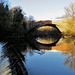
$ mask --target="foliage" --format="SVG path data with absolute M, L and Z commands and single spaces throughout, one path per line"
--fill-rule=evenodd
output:
M 7 35 L 7 33 L 10 29 L 11 16 L 11 14 L 8 8 L 8 5 L 7 5 L 4 7 L 3 3 L 0 3 L 0 36 L 5 35 Z M 9 34 L 9 33 L 8 32 L 8 34 Z
M 66 24 L 66 28 L 65 26 L 66 30 L 66 33 L 70 35 L 75 36 L 75 3 L 71 3 L 68 7 L 65 7 L 65 12 L 64 21 Z
M 12 12 L 13 11 L 9 10 L 8 5 L 4 6 L 4 3 L 0 3 L 0 36 L 1 38 L 5 37 L 3 38 L 8 37 L 13 36 L 11 37 L 15 36 L 13 37 L 18 36 L 24 36 L 26 33 L 26 22 L 23 14 L 22 13 L 22 9 L 21 8 L 17 8 Z
M 26 28 L 26 21 L 23 14 L 22 13 L 22 9 L 20 7 L 16 7 L 14 10 L 13 8 L 11 9 L 12 15 L 12 26 L 14 34 L 12 35 L 19 36 L 23 36 L 26 32 L 27 31 Z

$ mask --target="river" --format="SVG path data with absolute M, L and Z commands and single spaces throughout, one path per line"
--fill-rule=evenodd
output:
M 0 45 L 0 75 L 75 75 L 75 45 L 74 41 L 75 43 L 75 38 L 58 38 L 54 37 L 54 38 L 50 36 L 51 37 L 39 37 L 35 39 L 31 38 L 29 39 L 31 40 L 21 39 L 13 39 L 11 40 L 12 39 L 5 40 L 8 42 L 1 42 Z

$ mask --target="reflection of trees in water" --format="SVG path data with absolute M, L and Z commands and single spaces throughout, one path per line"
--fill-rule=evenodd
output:
M 68 48 L 69 48 L 68 52 L 64 52 L 63 55 L 67 57 L 66 58 L 64 61 L 64 65 L 67 65 L 71 70 L 74 69 L 75 69 L 75 48 L 74 41 L 75 39 L 73 38 L 69 38 L 71 39 L 67 39 L 66 41 L 68 44 Z
M 28 51 L 26 51 L 27 44 L 29 43 L 29 46 L 32 47 L 33 50 L 29 50 L 30 52 L 29 51 L 30 55 L 33 55 L 34 52 L 39 54 L 44 54 L 44 52 L 43 51 L 34 51 L 35 49 L 38 50 L 38 48 L 37 49 L 34 43 L 32 44 L 32 41 L 34 41 L 33 39 L 32 41 L 31 40 L 27 41 L 27 39 L 23 38 L 22 39 L 21 38 L 9 38 L 9 39 L 4 39 L 4 40 L 2 40 L 4 44 L 4 46 L 3 46 L 3 52 L 4 52 L 3 56 L 2 56 L 3 60 L 6 57 L 9 58 L 10 66 L 9 66 L 11 70 L 11 72 L 14 75 L 14 74 L 19 75 L 20 74 L 20 75 L 28 75 L 27 71 L 24 65 L 23 62 L 25 62 L 25 58 L 24 55 L 22 54 L 23 51 L 26 51 L 26 54 Z M 0 40 L 1 41 L 1 40 Z M 31 42 L 30 41 L 31 41 Z
M 56 39 L 60 38 L 55 35 L 50 35 L 48 36 L 38 37 L 37 40 L 38 40 L 42 43 L 48 44 L 53 43 L 56 41 L 58 40 Z
M 31 49 L 29 50 L 25 53 L 26 56 L 27 52 L 28 52 L 30 56 L 32 56 L 36 53 L 41 55 L 45 54 L 45 51 L 42 51 L 34 50 Z
M 23 40 L 19 39 L 21 40 L 14 39 L 9 41 L 9 38 L 8 41 L 3 47 L 3 51 L 5 51 L 4 55 L 3 57 L 6 58 L 4 57 L 8 57 L 9 58 L 10 66 L 9 66 L 11 69 L 13 75 L 16 74 L 17 75 L 21 74 L 19 75 L 28 75 L 27 71 L 23 63 L 23 61 L 25 61 L 24 55 L 20 52 L 23 51 L 26 49 L 26 43 L 22 41 L 25 41 Z M 4 50 L 8 50 L 6 51 Z
M 65 53 L 62 55 L 66 56 L 65 60 L 64 61 L 64 65 L 67 65 L 71 70 L 74 69 L 75 69 L 75 53 Z

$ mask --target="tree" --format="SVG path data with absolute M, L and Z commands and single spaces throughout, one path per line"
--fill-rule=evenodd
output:
M 13 26 L 12 24 L 13 28 L 13 33 L 14 31 L 13 35 L 16 36 L 24 36 L 24 33 L 25 35 L 27 31 L 26 26 L 26 21 L 25 17 L 23 13 L 23 10 L 19 7 L 14 7 L 11 9 L 12 15 L 12 20 Z
M 65 13 L 64 20 L 66 24 L 66 27 L 65 25 L 66 29 L 66 32 L 70 35 L 75 36 L 75 3 L 71 3 L 70 5 L 64 8 L 65 9 Z
M 64 8 L 65 10 L 65 18 L 70 18 L 74 19 L 75 17 L 75 3 L 71 3 L 70 5 Z
M 0 0 L 0 3 L 3 3 L 5 5 L 3 6 L 9 5 L 9 0 Z
M 4 3 L 0 3 L 0 35 L 2 36 L 6 35 L 10 34 L 8 32 L 10 28 L 11 15 L 10 11 L 8 7 L 8 5 L 4 6 Z M 8 34 L 7 34 L 7 33 L 8 33 Z

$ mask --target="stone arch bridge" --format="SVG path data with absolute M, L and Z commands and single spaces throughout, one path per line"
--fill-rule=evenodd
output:
M 43 25 L 37 25 L 29 30 L 27 33 L 27 34 L 31 34 L 31 33 L 36 32 L 34 31 L 41 27 L 45 26 L 49 26 L 54 28 L 57 29 L 59 36 L 61 36 L 61 32 L 56 25 L 57 24 L 47 24 Z

